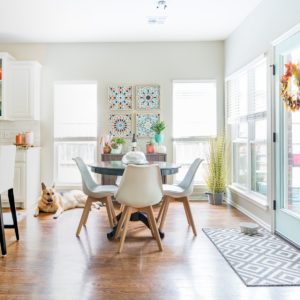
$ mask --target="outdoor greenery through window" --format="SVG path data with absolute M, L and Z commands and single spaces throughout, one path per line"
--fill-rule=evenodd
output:
M 97 84 L 94 82 L 63 82 L 61 83 L 56 83 L 54 87 L 54 159 L 55 181 L 56 185 L 78 185 L 81 181 L 80 174 L 72 158 L 79 156 L 87 163 L 94 162 L 96 158 L 97 121 Z
M 175 162 L 182 166 L 175 179 L 177 183 L 182 180 L 193 160 L 198 157 L 202 158 L 206 158 L 209 138 L 216 135 L 217 130 L 216 105 L 216 80 L 199 80 L 197 81 L 173 81 L 173 152 Z M 205 163 L 202 163 L 195 177 L 195 184 L 205 185 Z
M 226 81 L 227 109 L 227 121 L 231 137 L 232 159 L 232 184 L 237 187 L 249 192 L 255 192 L 262 196 L 267 196 L 267 71 L 265 58 L 260 58 L 232 76 Z

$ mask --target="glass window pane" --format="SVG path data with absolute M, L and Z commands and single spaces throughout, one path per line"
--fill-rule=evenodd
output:
M 212 81 L 213 82 L 173 82 L 173 136 L 179 138 L 177 137 L 211 136 L 216 134 L 216 82 Z
M 286 196 L 284 203 L 284 207 L 300 215 L 300 110 L 292 113 L 287 111 L 286 116 L 286 122 L 287 126 L 285 131 L 287 143 L 286 148 L 285 155 L 286 155 L 285 159 L 286 163 L 285 170 L 285 175 L 287 179 L 287 184 L 285 188 L 286 192 L 285 194 Z M 292 61 L 300 61 L 300 47 L 291 53 Z M 295 84 L 292 84 L 292 90 L 296 92 Z
M 55 151 L 55 181 L 59 184 L 77 184 L 81 183 L 81 178 L 76 165 L 72 158 L 79 156 L 87 163 L 95 161 L 96 155 L 97 119 L 97 83 L 75 83 L 56 83 L 54 87 L 54 129 Z M 83 141 L 88 137 L 90 141 Z M 69 141 L 72 137 L 72 142 Z
M 239 108 L 239 112 L 240 116 L 244 116 L 247 115 L 248 111 L 248 78 L 247 73 L 241 76 L 238 81 L 238 94 Z
M 261 64 L 260 64 L 255 68 L 254 73 L 254 104 L 253 102 L 254 107 L 251 112 L 259 112 L 264 111 L 266 110 L 267 102 L 267 78 L 266 61 L 265 61 Z
M 267 148 L 266 143 L 255 143 L 251 145 L 251 166 L 252 164 L 251 173 L 252 171 L 251 178 L 251 190 L 262 194 L 267 196 Z
M 245 143 L 233 143 L 233 179 L 234 183 L 235 183 L 246 188 L 247 186 L 247 176 L 248 172 L 247 163 L 247 144 Z
M 57 182 L 64 184 L 76 184 L 81 183 L 81 178 L 80 173 L 76 164 L 72 159 L 76 157 L 81 157 L 86 164 L 94 162 L 96 158 L 96 142 L 56 142 L 55 147 L 56 161 L 55 159 L 56 167 L 56 178 Z
M 247 138 L 248 136 L 248 123 L 246 122 L 242 122 L 238 124 L 239 128 L 238 137 L 241 138 Z
M 260 120 L 256 120 L 254 125 L 255 127 L 255 140 L 266 140 L 267 138 L 267 121 L 266 119 L 262 119 Z
M 176 163 L 180 164 L 181 167 L 175 177 L 175 182 L 180 182 L 184 177 L 189 167 L 193 161 L 197 158 L 201 158 L 205 159 L 207 155 L 208 147 L 208 141 L 198 142 L 185 141 L 183 142 L 174 142 L 174 154 L 176 158 Z M 196 174 L 195 179 L 195 183 L 203 185 L 205 184 L 205 171 L 206 159 L 200 166 Z

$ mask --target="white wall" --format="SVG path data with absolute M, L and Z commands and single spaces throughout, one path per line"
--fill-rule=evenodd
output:
M 270 48 L 271 42 L 294 26 L 300 22 L 300 0 L 264 0 L 228 38 L 225 42 L 225 76 L 229 75 L 261 54 L 267 52 Z
M 0 51 L 8 52 L 19 60 L 37 60 L 42 64 L 41 97 L 41 124 L 42 168 L 41 172 L 42 180 L 49 184 L 53 182 L 53 85 L 54 81 L 75 80 L 97 80 L 98 84 L 99 122 L 99 135 L 105 135 L 108 131 L 107 121 L 108 117 L 107 89 L 110 84 L 159 84 L 161 88 L 161 119 L 165 120 L 167 127 L 165 135 L 165 143 L 168 149 L 168 160 L 172 161 L 171 143 L 172 105 L 172 79 L 216 79 L 218 91 L 218 119 L 221 125 L 223 121 L 223 91 L 224 57 L 223 42 L 194 42 L 192 43 L 124 43 L 64 44 L 0 44 Z
M 277 38 L 299 23 L 300 23 L 300 0 L 264 0 L 228 38 L 225 42 L 225 76 L 228 76 L 254 59 L 264 53 L 268 54 L 271 63 L 271 43 Z M 272 222 L 271 199 L 268 199 L 269 209 L 266 210 L 259 207 L 253 203 L 243 198 L 236 193 L 231 193 L 231 200 L 235 206 L 246 213 L 251 216 L 257 217 L 257 221 L 261 220 L 262 224 L 270 226 Z

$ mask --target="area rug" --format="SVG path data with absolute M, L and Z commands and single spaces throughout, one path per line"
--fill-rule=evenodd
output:
M 287 243 L 283 240 L 273 235 L 264 229 L 260 229 L 258 234 L 251 236 L 243 234 L 237 229 L 209 229 L 205 228 L 204 232 L 236 273 L 246 285 L 250 287 L 265 286 L 300 286 L 300 251 Z

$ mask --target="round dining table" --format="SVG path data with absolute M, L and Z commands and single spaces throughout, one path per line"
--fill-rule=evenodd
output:
M 125 169 L 127 165 L 125 164 L 121 161 L 104 161 L 100 162 L 94 163 L 87 165 L 90 167 L 91 171 L 98 174 L 107 175 L 122 176 Z M 146 162 L 147 166 L 149 164 L 154 164 L 159 165 L 161 171 L 161 175 L 163 176 L 172 175 L 178 173 L 179 169 L 181 166 L 177 164 L 173 163 L 163 162 L 159 161 L 155 162 L 156 161 Z
M 88 164 L 92 172 L 99 174 L 105 175 L 122 176 L 127 165 L 120 161 L 103 161 L 101 162 L 97 162 Z M 173 163 L 163 162 L 158 162 L 152 161 L 145 164 L 154 164 L 159 165 L 162 177 L 164 178 L 168 175 L 172 175 L 178 173 L 179 169 L 181 166 L 177 164 Z M 131 215 L 130 221 L 141 221 L 149 228 L 150 228 L 147 217 L 144 213 L 140 212 L 136 212 Z M 117 228 L 117 224 L 111 232 L 107 234 L 107 238 L 110 240 L 114 239 Z M 164 239 L 164 233 L 159 230 L 160 237 Z M 117 221 L 119 221 L 122 213 L 117 215 Z

